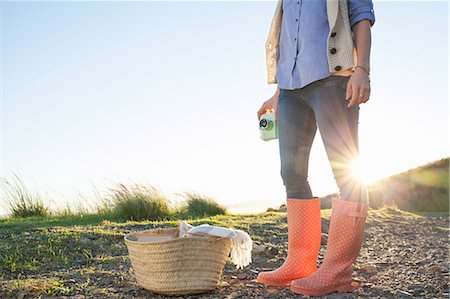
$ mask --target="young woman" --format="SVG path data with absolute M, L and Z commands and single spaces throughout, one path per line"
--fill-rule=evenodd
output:
M 278 0 L 266 45 L 267 84 L 278 84 L 276 93 L 262 105 L 258 112 L 258 119 L 266 112 L 273 111 L 278 121 L 281 174 L 286 190 L 287 198 L 288 252 L 286 260 L 277 270 L 259 273 L 257 280 L 265 285 L 290 287 L 293 292 L 304 295 L 320 296 L 335 292 L 352 292 L 352 268 L 362 245 L 368 205 L 367 187 L 356 177 L 352 176 L 350 169 L 353 161 L 358 157 L 358 133 L 359 105 L 368 101 L 370 96 L 370 63 L 371 29 L 375 20 L 372 0 Z M 316 264 L 321 241 L 320 199 L 313 196 L 307 179 L 309 153 L 318 128 L 339 190 L 339 197 L 332 199 L 332 210 L 326 251 L 323 262 L 318 270 Z

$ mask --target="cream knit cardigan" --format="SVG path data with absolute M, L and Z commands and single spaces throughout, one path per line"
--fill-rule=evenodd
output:
M 330 72 L 337 75 L 347 75 L 351 73 L 355 65 L 354 63 L 357 59 L 353 41 L 353 33 L 350 26 L 350 22 L 348 12 L 348 0 L 326 0 L 328 21 L 330 29 L 327 42 L 327 56 Z M 267 78 L 268 85 L 277 83 L 276 76 L 276 68 L 279 55 L 279 38 L 281 29 L 283 12 L 282 7 L 282 0 L 278 0 L 270 28 L 269 35 L 265 44 L 266 56 Z M 331 54 L 330 50 L 334 48 L 337 50 L 335 54 Z M 331 37 L 332 32 L 336 32 L 335 36 Z

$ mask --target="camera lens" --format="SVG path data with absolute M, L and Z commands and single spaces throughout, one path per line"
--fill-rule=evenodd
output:
M 268 123 L 267 119 L 265 119 L 263 118 L 260 122 L 259 124 L 260 128 L 264 129 L 267 128 Z

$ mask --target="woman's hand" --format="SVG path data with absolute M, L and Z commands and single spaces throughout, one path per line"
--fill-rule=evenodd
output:
M 356 104 L 365 103 L 369 100 L 370 94 L 370 83 L 369 76 L 364 70 L 357 66 L 354 71 L 349 80 L 347 84 L 346 96 L 345 99 L 350 101 L 347 107 L 349 108 Z
M 263 103 L 261 107 L 258 111 L 257 113 L 258 117 L 258 121 L 259 121 L 262 115 L 269 112 L 273 112 L 274 114 L 275 119 L 277 119 L 278 106 L 279 90 L 278 88 L 277 91 L 273 96 Z

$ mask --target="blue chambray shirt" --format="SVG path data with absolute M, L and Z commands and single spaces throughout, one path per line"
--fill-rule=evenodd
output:
M 284 89 L 291 89 L 301 88 L 313 82 L 324 78 L 332 74 L 329 70 L 327 58 L 327 41 L 329 30 L 326 5 L 326 0 L 283 0 L 282 6 L 283 10 L 282 25 L 280 35 L 279 48 L 280 54 L 277 63 L 277 79 L 278 87 Z M 373 9 L 373 4 L 371 0 L 349 0 L 349 17 L 351 26 L 364 19 L 370 20 L 372 27 L 375 21 L 375 17 Z

